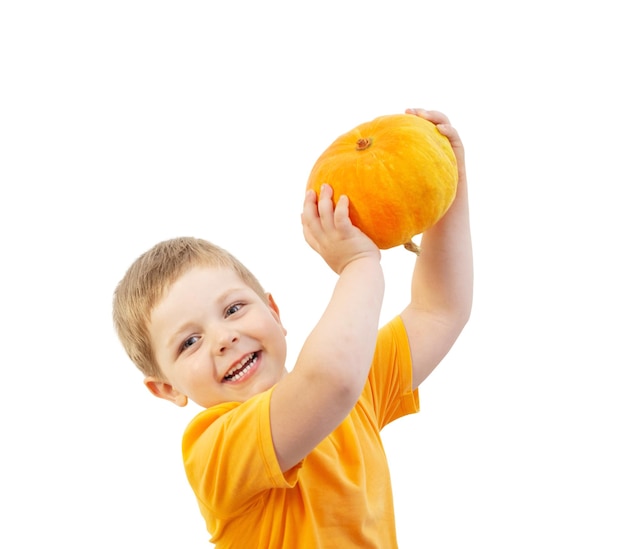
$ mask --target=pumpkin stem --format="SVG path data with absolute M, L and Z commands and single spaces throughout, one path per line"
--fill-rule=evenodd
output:
M 368 148 L 371 144 L 373 139 L 369 138 L 361 138 L 357 140 L 356 146 L 356 150 L 364 150 Z
M 420 246 L 416 244 L 412 241 L 407 241 L 409 242 L 404 243 L 404 248 L 414 253 L 418 256 L 420 255 L 421 251 L 421 250 Z

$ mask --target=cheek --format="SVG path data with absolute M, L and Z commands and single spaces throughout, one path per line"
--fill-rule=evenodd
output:
M 272 347 L 274 353 L 278 353 L 282 355 L 286 355 L 286 330 L 278 320 L 273 318 L 269 323 L 266 318 L 264 334 L 261 336 L 265 340 L 265 344 Z
M 285 337 L 287 332 L 283 325 L 279 322 L 275 322 L 272 332 L 274 337 L 280 345 L 285 346 Z
M 283 335 L 281 336 L 285 336 L 287 335 L 287 331 L 285 327 L 283 325 L 278 315 L 274 312 L 272 312 L 272 317 L 274 320 L 275 326 L 276 324 L 278 331 Z
M 283 366 L 286 359 L 287 351 L 286 332 L 285 328 L 280 324 L 277 328 L 277 346 L 278 344 L 280 354 L 282 358 Z
M 180 385 L 187 388 L 202 386 L 207 376 L 207 369 L 201 360 L 197 360 L 194 356 L 194 360 L 190 360 L 179 368 L 178 368 L 175 376 Z

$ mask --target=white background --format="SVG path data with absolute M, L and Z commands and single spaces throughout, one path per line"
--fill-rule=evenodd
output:
M 626 548 L 624 281 L 625 38 L 619 3 L 607 1 L 447 2 L 396 1 L 238 2 L 181 1 L 35 2 L 2 2 L 0 20 L 1 390 L 0 545 L 13 548 L 58 547 L 208 547 L 207 534 L 181 467 L 180 436 L 196 408 L 178 409 L 149 395 L 115 337 L 110 319 L 112 290 L 132 260 L 159 240 L 181 235 L 201 236 L 228 248 L 253 270 L 278 301 L 288 333 L 291 362 L 328 299 L 335 278 L 302 239 L 299 217 L 305 182 L 315 159 L 336 136 L 371 118 L 417 106 L 448 113 L 466 143 L 476 270 L 475 306 L 470 324 L 441 366 L 421 387 L 422 412 L 391 425 L 384 433 L 394 482 L 400 548 Z M 384 252 L 388 286 L 383 321 L 400 310 L 407 299 L 412 256 L 402 248 Z

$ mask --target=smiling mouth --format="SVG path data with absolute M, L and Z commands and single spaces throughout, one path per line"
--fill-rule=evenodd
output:
M 236 381 L 242 378 L 247 374 L 258 359 L 258 354 L 254 352 L 248 355 L 241 360 L 238 364 L 234 366 L 226 373 L 224 377 L 224 381 Z

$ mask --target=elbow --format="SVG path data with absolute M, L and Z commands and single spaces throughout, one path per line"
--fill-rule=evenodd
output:
M 350 383 L 346 376 L 336 375 L 314 375 L 310 376 L 306 375 L 304 379 L 304 384 L 307 394 L 312 395 L 316 395 L 314 401 L 320 417 L 329 418 L 333 418 L 333 429 L 341 423 L 349 414 L 356 404 L 360 396 L 362 389 L 355 382 Z
M 473 304 L 471 298 L 463 309 L 462 309 L 460 317 L 461 328 L 464 328 L 465 326 L 469 321 L 471 316 L 472 308 Z
M 344 418 L 347 416 L 357 403 L 363 389 L 364 383 L 360 384 L 351 383 L 351 384 L 346 383 L 342 380 L 337 380 L 330 390 L 332 395 L 331 400 L 337 407 L 338 414 Z
M 346 363 L 339 364 L 329 373 L 319 380 L 320 383 L 326 386 L 331 396 L 332 401 L 337 403 L 340 407 L 346 410 L 346 415 L 356 404 L 363 390 L 369 369 L 363 367 L 359 368 L 352 364 Z
M 332 410 L 343 417 L 348 415 L 359 399 L 365 384 L 370 367 L 358 367 L 348 361 L 334 361 L 325 363 L 324 367 L 319 366 L 308 372 L 307 386 L 319 395 L 321 400 L 320 404 L 328 411 Z
M 454 321 L 454 325 L 459 335 L 468 323 L 470 319 L 472 310 L 472 304 L 471 300 L 463 307 L 456 308 L 453 315 Z
M 437 319 L 437 323 L 441 326 L 443 330 L 449 334 L 455 339 L 461 334 L 470 320 L 472 309 L 472 303 L 470 301 L 464 304 L 457 303 L 456 306 L 439 311 L 433 318 Z

